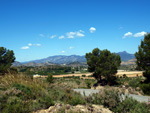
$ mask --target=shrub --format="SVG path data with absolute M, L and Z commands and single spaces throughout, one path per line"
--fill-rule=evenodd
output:
M 86 75 L 82 75 L 82 77 L 86 77 Z
M 49 95 L 46 95 L 38 99 L 38 101 L 37 101 L 40 105 L 40 107 L 45 109 L 53 105 L 54 105 L 54 103 L 52 99 Z
M 119 103 L 120 103 L 122 99 L 121 96 L 123 94 L 118 92 L 120 91 L 113 89 L 115 90 L 111 89 L 106 89 L 108 90 L 105 89 L 103 90 L 98 93 L 92 95 L 86 98 L 86 99 L 88 103 L 96 104 L 105 105 L 103 106 L 107 107 L 111 109 L 115 108 L 118 104 Z
M 49 83 L 53 83 L 53 76 L 50 74 L 48 74 L 47 81 Z
M 129 81 L 128 85 L 131 87 L 135 88 L 139 86 L 140 82 L 140 80 L 138 79 L 134 79 L 133 77 L 133 79 Z
M 32 98 L 32 94 L 33 96 L 32 91 L 29 87 L 28 87 L 21 84 L 15 84 L 11 87 L 15 87 L 16 89 L 21 91 L 23 93 L 18 93 L 20 94 L 16 95 L 24 99 L 28 99 Z
M 3 102 L 3 109 L 1 109 L 2 113 L 25 113 L 30 112 L 29 105 L 30 107 L 30 102 L 25 102 L 21 100 L 15 98 L 13 99 L 14 98 L 10 99 L 9 97 L 9 102 L 8 102 L 4 104 Z
M 126 74 L 123 74 L 123 78 L 127 78 Z
M 88 80 L 85 81 L 85 82 L 87 86 L 87 88 L 91 88 L 91 82 Z
M 144 94 L 150 95 L 150 83 L 148 84 L 143 83 L 143 84 L 140 85 L 140 87 L 142 90 Z
M 79 86 L 80 84 L 80 80 L 76 80 L 76 82 Z
M 122 113 L 149 113 L 149 108 L 145 103 L 141 103 L 130 97 L 126 97 L 125 100 L 124 100 L 117 105 L 119 106 L 115 106 L 117 107 L 112 110 L 113 112 Z
M 103 100 L 101 101 L 104 106 L 107 107 L 111 109 L 117 106 L 118 104 L 121 100 L 120 97 L 121 99 L 121 93 L 120 95 L 118 90 L 105 90 L 103 95 L 102 96 Z
M 75 105 L 81 104 L 85 104 L 85 101 L 83 97 L 78 93 L 74 92 L 74 96 L 73 94 L 70 99 L 68 101 L 69 104 L 74 106 Z

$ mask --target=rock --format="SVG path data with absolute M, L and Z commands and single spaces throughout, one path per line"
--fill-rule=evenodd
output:
M 105 108 L 101 105 L 93 105 L 95 104 L 88 106 L 90 105 L 80 105 L 72 106 L 68 104 L 67 105 L 63 104 L 58 104 L 60 103 L 55 104 L 55 105 L 48 108 L 49 109 L 39 110 L 33 113 L 56 113 L 61 111 L 62 112 L 63 111 L 65 113 L 71 112 L 76 113 L 80 112 L 87 113 L 112 113 L 112 111 L 111 111 L 107 108 Z
M 97 85 L 96 89 L 100 90 L 105 88 L 102 86 L 98 86 Z
M 136 87 L 136 91 L 140 91 L 140 87 Z

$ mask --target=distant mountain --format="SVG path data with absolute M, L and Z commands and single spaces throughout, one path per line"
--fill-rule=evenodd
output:
M 38 66 L 42 66 L 53 65 L 57 65 L 49 62 L 40 63 L 30 62 L 29 63 L 21 64 L 24 66 L 32 66 L 33 67 Z
M 32 61 L 28 61 L 31 62 L 38 63 L 42 63 L 49 62 L 57 64 L 66 64 L 74 62 L 86 62 L 85 56 L 74 55 L 68 56 L 62 55 L 59 55 L 55 56 L 51 56 L 47 58 L 36 60 Z
M 23 65 L 26 66 L 41 66 L 50 65 L 63 64 L 72 65 L 85 64 L 86 61 L 85 56 L 73 55 L 68 56 L 62 55 L 58 55 L 56 56 L 52 56 L 42 59 L 30 61 L 21 63 L 17 62 L 16 62 L 12 65 L 17 66 Z M 125 51 L 116 53 L 117 55 L 118 53 L 121 57 L 121 61 L 127 61 L 132 59 L 136 59 L 135 58 L 134 54 L 126 53 L 128 52 Z M 72 63 L 74 64 L 71 64 Z
M 127 61 L 123 61 L 122 60 L 121 65 L 135 65 L 136 63 L 136 59 L 132 59 Z
M 133 54 L 128 53 L 126 51 L 120 52 L 119 52 L 115 54 L 119 54 L 121 58 L 121 61 L 127 61 L 131 59 L 135 59 L 135 55 Z
M 13 66 L 21 66 L 23 64 L 17 61 L 15 61 L 12 65 Z

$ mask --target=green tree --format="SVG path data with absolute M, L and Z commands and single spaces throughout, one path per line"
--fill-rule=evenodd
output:
M 138 52 L 135 53 L 135 56 L 137 60 L 136 62 L 137 66 L 137 69 L 146 71 L 144 73 L 143 71 L 143 76 L 146 77 L 146 82 L 150 82 L 150 33 L 148 33 L 144 36 L 144 40 L 141 41 L 141 44 L 138 48 Z
M 47 81 L 49 83 L 53 83 L 53 78 L 52 74 L 48 74 Z
M 93 49 L 93 51 L 89 53 L 86 53 L 86 54 L 85 58 L 87 59 L 88 69 L 91 72 L 93 72 L 93 76 L 99 81 L 97 82 L 102 82 L 102 76 L 106 79 L 104 80 L 108 80 L 106 81 L 111 84 L 110 82 L 113 78 L 114 80 L 114 76 L 117 72 L 117 69 L 120 65 L 121 61 L 120 58 L 121 60 L 120 56 L 114 53 L 112 53 L 109 51 L 107 49 L 102 51 L 97 48 Z
M 14 52 L 11 50 L 7 50 L 6 48 L 2 47 L 0 47 L 0 74 L 5 74 L 11 66 L 15 59 Z

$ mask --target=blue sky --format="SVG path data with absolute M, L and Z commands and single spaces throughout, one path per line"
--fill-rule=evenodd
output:
M 90 52 L 97 47 L 102 50 L 107 49 L 113 52 L 117 52 L 126 51 L 130 53 L 134 53 L 138 50 L 138 46 L 143 38 L 145 33 L 150 31 L 150 7 L 149 9 L 150 0 L 0 0 L 0 47 L 2 46 L 15 52 L 16 60 L 21 62 L 26 61 L 44 58 L 55 55 L 85 55 L 85 53 Z

